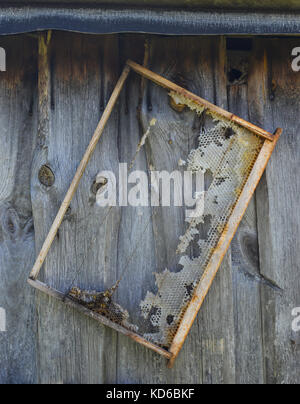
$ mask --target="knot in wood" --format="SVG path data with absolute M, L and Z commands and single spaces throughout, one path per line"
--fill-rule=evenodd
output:
M 108 183 L 108 179 L 105 177 L 101 176 L 97 176 L 97 177 L 94 181 L 92 185 L 91 190 L 94 195 L 96 195 L 99 190 Z
M 46 187 L 50 187 L 54 184 L 55 180 L 55 177 L 53 172 L 48 165 L 44 165 L 40 168 L 38 176 L 40 183 Z

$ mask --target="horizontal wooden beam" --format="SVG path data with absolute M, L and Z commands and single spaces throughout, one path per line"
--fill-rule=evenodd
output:
M 245 120 L 219 107 L 196 95 L 179 86 L 163 77 L 128 59 L 127 65 L 131 67 L 134 71 L 146 78 L 167 89 L 175 92 L 191 100 L 195 103 L 202 107 L 239 125 L 249 130 L 257 135 L 269 140 L 272 141 L 274 140 L 274 135 L 257 126 L 252 124 Z

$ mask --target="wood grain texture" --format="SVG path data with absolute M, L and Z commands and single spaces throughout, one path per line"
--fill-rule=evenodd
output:
M 35 76 L 37 69 L 37 40 L 27 37 L 1 39 L 0 46 L 18 51 L 14 54 L 8 52 L 15 68 L 0 76 L 0 207 L 1 211 L 0 244 L 0 306 L 7 309 L 9 332 L 0 334 L 0 382 L 63 383 L 299 383 L 299 333 L 292 332 L 292 308 L 300 306 L 299 263 L 299 160 L 298 121 L 300 76 L 291 70 L 289 55 L 298 40 L 257 38 L 252 51 L 248 82 L 226 88 L 226 46 L 223 38 L 179 38 L 130 35 L 120 36 L 89 36 L 54 32 L 47 63 L 43 68 L 50 79 L 41 86 L 47 88 L 43 115 L 49 115 L 49 124 L 37 126 L 37 93 Z M 41 293 L 36 293 L 25 284 L 34 260 L 34 237 L 30 219 L 34 215 L 36 251 L 40 249 L 127 58 L 143 63 L 145 38 L 149 41 L 148 67 L 205 98 L 270 131 L 281 125 L 284 130 L 264 177 L 235 238 L 173 369 L 167 370 L 165 359 L 91 319 Z M 87 170 L 41 272 L 41 279 L 64 293 L 73 285 L 101 290 L 111 286 L 122 275 L 128 254 L 137 245 L 142 254 L 135 255 L 124 283 L 120 285 L 117 298 L 131 309 L 144 297 L 146 289 L 138 286 L 142 279 L 152 282 L 152 272 L 168 264 L 184 224 L 181 214 L 160 210 L 141 238 L 145 223 L 150 219 L 150 209 L 140 209 L 138 216 L 133 208 L 116 208 L 105 218 L 106 212 L 95 205 L 94 179 L 100 170 L 118 170 L 118 162 L 129 162 L 135 154 L 137 144 L 154 116 L 159 121 L 132 168 L 146 170 L 152 165 L 167 169 L 175 167 L 194 145 L 203 122 L 186 110 L 181 113 L 171 110 L 165 91 L 150 83 L 141 91 L 141 77 L 132 73 Z
M 187 340 L 192 344 L 193 348 L 185 347 L 175 364 L 174 370 L 168 372 L 166 380 L 190 383 L 230 382 L 234 380 L 234 368 L 233 341 L 231 337 L 233 329 L 233 321 L 230 266 L 226 258 L 223 268 L 223 272 L 215 285 L 215 290 L 222 291 L 216 300 L 209 300 Z M 186 39 L 161 38 L 151 41 L 150 69 L 184 87 L 210 101 L 226 106 L 226 86 L 223 79 L 225 70 L 225 42 L 218 38 L 208 39 L 192 38 Z M 203 122 L 188 110 L 178 113 L 170 109 L 167 92 L 149 82 L 142 109 L 144 128 L 153 115 L 159 121 L 154 130 L 154 136 L 149 138 L 149 147 L 147 151 L 149 163 L 158 170 L 166 169 L 171 172 L 178 169 L 178 162 L 181 157 L 185 161 L 189 152 L 196 144 Z M 155 246 L 158 268 L 168 267 L 175 257 L 173 252 L 177 246 L 179 236 L 185 228 L 183 213 L 179 208 L 168 208 L 154 218 L 153 227 L 155 234 Z M 222 318 L 220 308 L 223 303 L 227 308 L 226 316 Z M 190 368 L 194 366 L 194 372 L 189 372 Z M 180 57 L 184 51 L 185 59 Z
M 245 128 L 262 137 L 272 141 L 273 139 L 273 135 L 241 118 L 236 116 L 232 113 L 219 107 L 203 98 L 199 97 L 181 86 L 179 86 L 171 81 L 160 75 L 128 59 L 127 63 L 133 70 L 140 74 L 144 77 L 161 86 L 182 96 L 187 98 L 199 106 L 212 112 L 219 116 L 229 120 Z
M 35 219 L 40 225 L 36 233 L 37 249 L 43 242 L 61 202 L 94 131 L 119 75 L 117 52 L 111 52 L 112 48 L 117 49 L 117 37 L 97 38 L 57 34 L 52 39 L 52 52 L 50 62 L 52 89 L 49 133 L 35 154 L 32 179 L 32 200 Z M 106 127 L 105 134 L 98 145 L 78 190 L 51 250 L 44 269 L 44 281 L 65 293 L 74 285 L 88 289 L 92 285 L 100 291 L 108 287 L 115 281 L 117 240 L 116 236 L 119 219 L 117 212 L 104 220 L 105 212 L 96 206 L 92 186 L 98 172 L 102 168 L 111 169 L 117 162 L 118 117 L 117 112 Z M 43 383 L 99 383 L 115 381 L 116 368 L 116 335 L 112 330 L 102 327 L 89 319 L 44 296 L 40 296 L 38 311 L 39 315 L 39 381 Z M 46 188 L 38 182 L 38 172 L 42 165 L 50 166 L 55 175 L 54 186 Z M 53 331 L 58 338 L 53 340 Z
M 28 271 L 34 260 L 34 234 L 30 190 L 31 163 L 35 141 L 36 125 L 36 69 L 36 42 L 22 37 L 1 38 L 0 45 L 6 50 L 7 58 L 7 72 L 0 72 L 0 305 L 6 312 L 6 332 L 0 332 L 0 383 L 34 383 L 36 379 L 36 337 L 37 333 L 36 324 L 36 314 L 34 294 L 31 288 L 25 284 Z
M 231 246 L 232 257 L 235 324 L 235 356 L 237 372 L 236 375 L 236 382 L 240 384 L 260 384 L 264 382 L 262 343 L 261 304 L 260 299 L 260 282 L 262 281 L 259 269 L 259 257 L 258 240 L 256 206 L 255 198 L 253 198 L 241 223 Z M 247 84 L 236 85 L 228 87 L 228 99 L 231 110 L 247 119 L 248 117 L 248 89 Z
M 138 117 L 135 107 L 129 109 L 130 118 L 124 116 L 123 120 L 131 125 L 132 129 L 130 133 L 133 137 L 130 150 L 127 156 L 132 155 L 140 137 L 146 130 L 152 118 L 157 119 L 157 123 L 152 130 L 144 149 L 135 167 L 149 172 L 150 168 L 157 170 L 166 170 L 171 172 L 178 168 L 178 162 L 180 157 L 184 159 L 187 155 L 189 142 L 194 142 L 196 134 L 189 132 L 194 122 L 191 112 L 184 112 L 184 117 L 188 120 L 185 127 L 183 115 L 175 113 L 169 106 L 169 98 L 166 91 L 147 81 L 142 95 L 142 101 Z M 148 279 L 149 290 L 151 290 L 153 282 L 153 273 L 162 270 L 170 264 L 177 246 L 178 238 L 184 227 L 183 217 L 179 208 L 158 208 L 153 209 L 154 216 L 144 237 L 144 243 L 139 247 L 143 254 L 137 259 L 142 261 L 144 265 L 138 265 L 141 279 Z M 191 382 L 180 372 L 173 371 L 171 374 L 166 368 L 166 360 L 132 345 L 128 346 L 122 337 L 119 348 L 119 361 L 127 364 L 125 368 L 119 367 L 118 374 L 118 382 L 129 383 L 134 381 L 161 384 L 173 381 L 174 383 Z M 149 64 L 153 69 L 157 69 L 171 77 L 181 68 L 181 80 L 187 75 L 187 70 L 181 66 L 176 69 L 176 56 L 185 44 L 185 40 L 177 40 L 173 41 L 168 38 L 151 38 L 149 44 Z M 134 93 L 130 98 L 138 101 L 141 77 L 133 72 L 134 81 L 128 84 Z M 140 219 L 133 208 L 131 212 L 127 212 L 134 226 L 138 226 Z M 197 73 L 195 63 L 192 57 L 192 52 L 187 52 L 187 64 L 191 63 Z M 139 291 L 137 305 L 145 296 L 147 289 Z M 131 47 L 129 40 L 125 46 L 125 53 L 127 57 Z M 190 366 L 189 360 L 180 362 L 185 369 Z M 142 215 L 142 221 L 147 221 L 148 211 Z M 133 289 L 129 282 L 123 286 L 127 289 Z M 195 381 L 199 378 L 197 373 L 193 376 Z M 126 150 L 130 145 L 126 140 Z M 138 288 L 138 284 L 134 287 Z
M 129 311 L 138 314 L 137 308 L 145 295 L 152 279 L 152 274 L 156 269 L 156 257 L 153 253 L 155 244 L 151 218 L 151 208 L 143 207 L 136 208 L 132 207 L 122 207 L 118 247 L 118 276 L 124 272 L 126 263 L 128 267 L 127 274 L 118 291 L 118 299 L 125 307 L 129 305 Z M 149 380 L 149 382 L 158 383 L 162 382 L 166 360 L 118 334 L 117 357 L 117 363 L 123 363 L 125 366 L 117 366 L 117 383 L 143 383 L 143 380 Z M 124 163 L 130 163 L 134 157 L 136 149 L 145 128 L 141 126 L 140 107 L 141 97 L 145 95 L 141 93 L 141 77 L 132 72 L 120 101 L 119 152 L 119 162 Z M 136 47 L 132 47 L 133 36 L 128 35 L 120 39 L 120 64 L 125 63 L 128 54 L 132 55 L 135 59 L 142 63 L 144 58 L 144 49 L 145 40 L 143 36 L 135 40 Z M 133 166 L 132 170 L 141 170 L 147 173 L 149 168 L 144 146 L 137 157 Z M 139 251 L 128 265 L 128 258 L 135 249 Z
M 299 193 L 299 119 L 298 121 L 300 75 L 294 72 L 291 67 L 291 53 L 293 48 L 297 46 L 298 40 L 271 39 L 263 41 L 255 40 L 255 48 L 253 52 L 252 70 L 249 97 L 250 116 L 268 129 L 275 123 L 283 128 L 284 134 L 280 140 L 269 164 L 265 175 L 258 189 L 257 200 L 258 235 L 260 254 L 260 274 L 272 284 L 273 288 L 261 283 L 261 294 L 265 383 L 299 383 L 299 371 L 300 355 L 299 346 L 293 342 L 291 322 L 293 318 L 291 314 L 293 308 L 299 306 L 300 287 L 299 278 L 299 234 L 300 230 L 299 203 L 298 197 Z

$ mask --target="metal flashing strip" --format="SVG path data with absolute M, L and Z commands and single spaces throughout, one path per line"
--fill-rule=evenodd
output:
M 116 7 L 110 8 L 103 6 L 99 7 L 91 6 L 52 6 L 45 7 L 32 5 L 7 7 L 3 5 L 0 9 L 0 34 L 6 35 L 45 30 L 63 30 L 94 34 L 117 33 L 128 33 L 132 32 L 171 35 L 275 35 L 298 35 L 300 31 L 300 13 L 286 13 L 226 11 L 198 11 L 161 9 L 155 8 L 124 8 Z

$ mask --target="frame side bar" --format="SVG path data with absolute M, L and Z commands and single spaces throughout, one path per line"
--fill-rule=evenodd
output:
M 130 67 L 126 65 L 119 79 L 107 105 L 104 111 L 88 147 L 78 168 L 68 191 L 53 223 L 50 230 L 32 270 L 30 274 L 30 279 L 36 280 L 43 264 L 49 251 L 68 208 L 73 198 L 88 163 L 96 147 L 119 96 L 130 71 Z
M 273 142 L 266 140 L 260 152 L 250 175 L 238 200 L 226 227 L 203 275 L 192 299 L 184 315 L 183 319 L 170 347 L 170 352 L 174 355 L 169 362 L 168 367 L 172 368 L 175 360 L 179 353 L 198 313 L 218 271 L 225 255 L 248 206 L 257 186 L 265 170 L 274 149 L 282 133 L 282 129 L 277 129 L 275 133 Z
M 152 350 L 168 359 L 172 359 L 172 354 L 164 349 L 150 342 L 132 331 L 129 330 L 124 327 L 113 322 L 104 316 L 101 315 L 86 308 L 80 304 L 67 297 L 62 293 L 56 290 L 37 280 L 33 280 L 29 278 L 28 282 L 31 286 L 40 291 L 63 302 L 69 306 L 74 308 L 78 310 L 82 313 L 90 317 L 104 325 L 109 327 L 129 337 L 144 346 Z
M 163 87 L 180 94 L 190 99 L 194 102 L 235 123 L 268 140 L 273 141 L 274 139 L 274 135 L 257 126 L 252 124 L 241 118 L 219 107 L 196 95 L 179 86 L 172 82 L 157 74 L 134 62 L 128 59 L 127 65 L 131 67 L 135 72 L 150 80 Z

